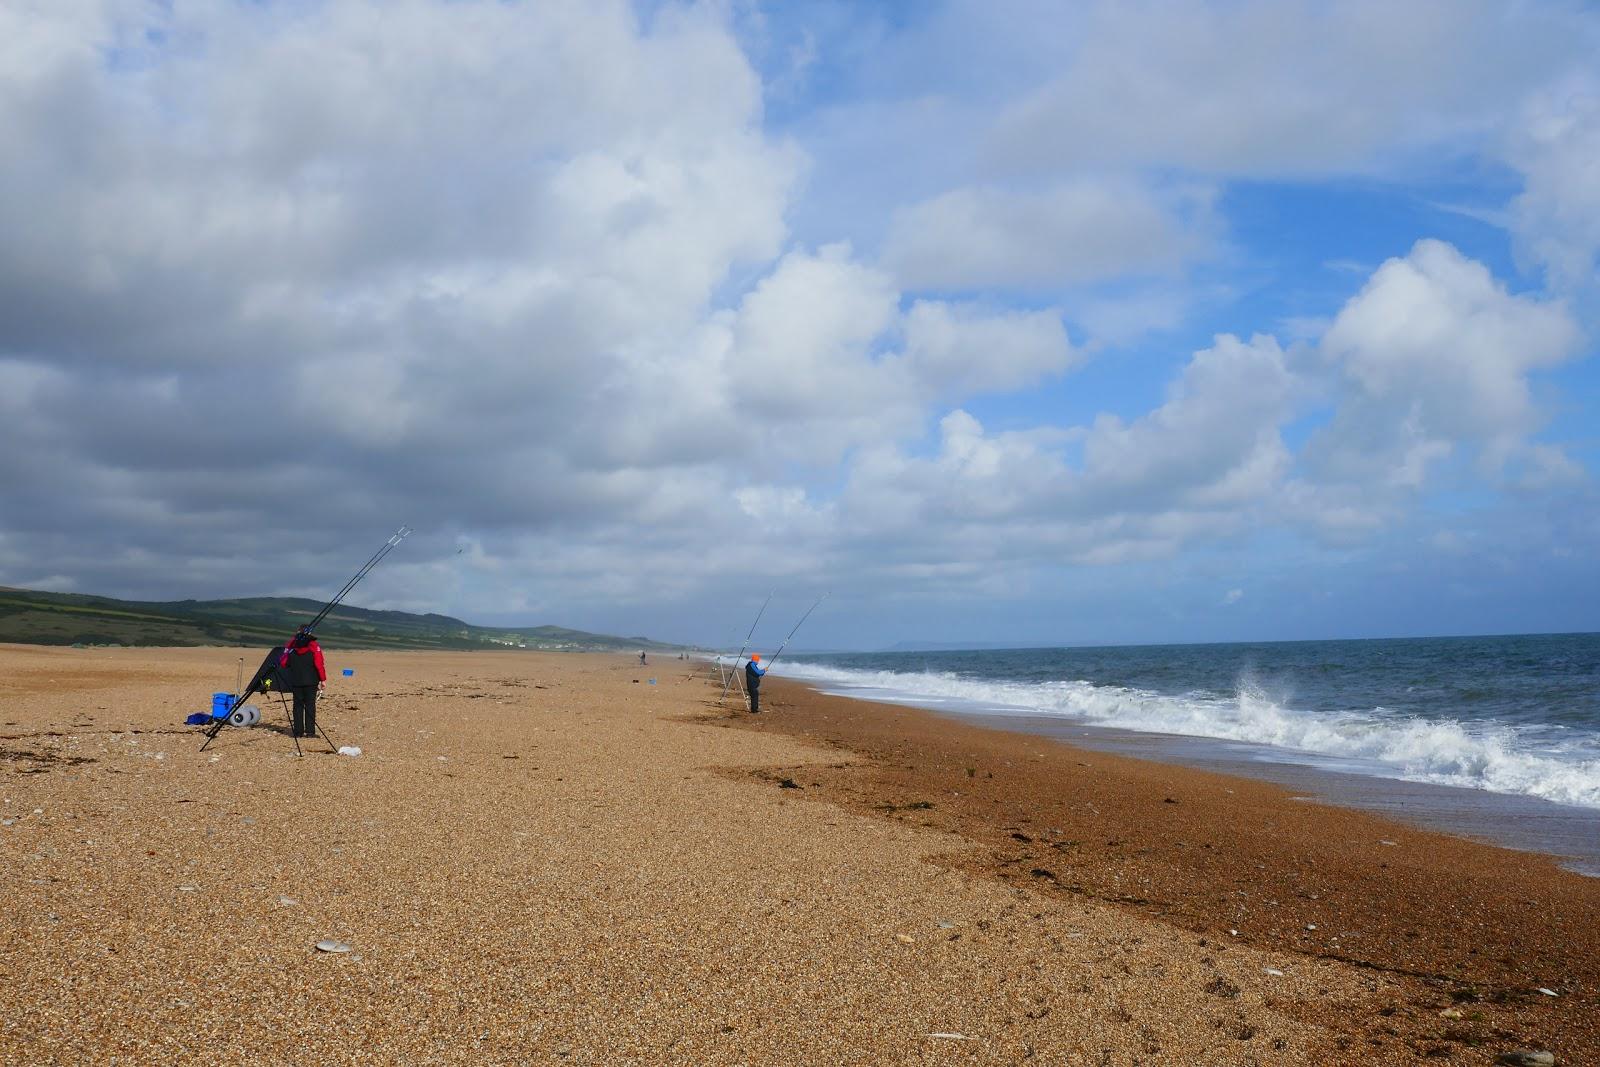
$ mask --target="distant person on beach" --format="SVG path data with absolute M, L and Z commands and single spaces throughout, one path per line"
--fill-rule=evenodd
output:
M 759 713 L 759 690 L 761 679 L 767 671 L 759 666 L 760 654 L 752 654 L 745 668 L 746 680 L 746 686 L 749 697 L 751 715 Z
M 292 735 L 296 737 L 311 737 L 316 735 L 316 701 L 325 684 L 326 674 L 323 652 L 313 633 L 300 630 L 286 647 L 278 665 L 288 670 L 293 696 L 292 715 Z
M 646 653 L 643 651 L 641 651 L 639 656 L 641 665 L 645 665 L 647 662 Z

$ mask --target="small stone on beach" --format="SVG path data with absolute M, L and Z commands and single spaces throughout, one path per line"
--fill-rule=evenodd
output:
M 1543 1050 L 1531 1050 L 1519 1049 L 1504 1053 L 1497 1057 L 1495 1062 L 1506 1067 L 1553 1067 L 1556 1062 L 1553 1053 Z
M 338 954 L 352 952 L 352 946 L 346 943 L 330 939 L 324 939 L 316 944 L 315 948 L 320 952 Z

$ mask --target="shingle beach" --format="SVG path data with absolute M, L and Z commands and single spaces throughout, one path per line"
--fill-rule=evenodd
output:
M 1233 1064 L 1490 1063 L 1513 1049 L 1551 1050 L 1560 1064 L 1600 1063 L 1600 881 L 1562 871 L 1550 860 L 1445 838 L 1361 814 L 1296 801 L 1276 787 L 1077 750 L 1064 745 L 817 694 L 775 678 L 763 692 L 771 713 L 752 720 L 692 661 L 581 654 L 328 652 L 331 680 L 318 717 L 344 756 L 317 739 L 298 758 L 277 702 L 260 700 L 264 725 L 226 731 L 202 754 L 200 730 L 179 724 L 260 659 L 258 649 L 66 649 L 0 645 L 0 1064 Z

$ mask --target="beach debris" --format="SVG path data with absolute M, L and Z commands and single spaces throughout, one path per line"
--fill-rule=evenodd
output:
M 281 906 L 294 906 L 299 903 L 296 899 L 286 896 L 279 895 L 278 902 Z
M 359 757 L 362 753 L 362 749 L 358 746 L 340 746 L 337 751 L 339 755 L 354 757 Z
M 799 789 L 804 788 L 790 778 L 786 777 L 779 781 L 780 788 L 791 789 Z
M 179 892 L 197 892 L 199 887 L 195 885 L 185 884 L 177 887 Z
M 1560 994 L 1553 990 L 1545 987 L 1538 987 L 1537 991 L 1542 994 L 1552 997 L 1558 997 Z
M 1238 930 L 1233 928 L 1229 928 L 1228 932 L 1231 936 L 1236 937 L 1240 936 Z
M 331 939 L 325 939 L 318 942 L 315 946 L 316 950 L 324 953 L 337 954 L 350 953 L 353 947 L 347 943 Z
M 938 928 L 943 929 L 951 929 L 955 928 L 955 924 L 947 921 L 938 921 L 937 924 Z
M 931 1039 L 938 1039 L 970 1041 L 976 1038 L 956 1032 L 933 1032 L 926 1035 Z
M 895 934 L 895 939 L 902 944 L 910 945 L 915 943 L 915 938 L 909 935 L 903 933 Z
M 1447 1019 L 1459 1019 L 1463 1017 L 1463 1013 L 1458 1008 L 1450 1007 L 1439 1012 L 1439 1017 Z
M 1309 931 L 1314 931 L 1318 928 L 1316 924 L 1312 923 L 1305 924 L 1305 929 Z
M 1266 974 L 1280 977 L 1285 976 L 1285 972 L 1275 968 L 1267 967 L 1262 968 Z
M 1386 846 L 1396 846 L 1399 844 L 1395 841 L 1386 839 L 1380 839 L 1379 844 Z
M 1495 1062 L 1506 1067 L 1554 1067 L 1556 1061 L 1553 1053 L 1545 1050 L 1519 1049 L 1506 1052 L 1497 1057 Z

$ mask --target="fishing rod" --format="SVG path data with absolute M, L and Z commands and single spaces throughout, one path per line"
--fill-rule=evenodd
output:
M 720 699 L 725 698 L 727 691 L 733 680 L 738 667 L 739 660 L 743 658 L 751 640 L 755 629 L 776 591 L 770 593 L 757 615 L 737 656 L 732 669 L 724 679 L 724 686 Z
M 335 595 L 316 615 L 310 622 L 301 627 L 301 631 L 312 632 L 360 581 L 413 530 L 403 525 L 345 584 Z
M 794 627 L 779 648 L 768 661 L 768 670 L 774 661 L 775 662 L 794 635 L 809 616 L 831 593 L 831 591 L 823 594 L 801 618 Z
M 201 747 L 202 753 L 237 710 L 242 707 L 253 693 L 265 691 L 275 680 L 280 683 L 276 691 L 281 693 L 283 676 L 278 673 L 281 667 L 281 657 L 287 645 L 271 649 L 249 684 L 234 696 L 226 711 L 220 715 L 213 713 L 214 720 L 206 732 L 206 741 Z M 310 622 L 300 627 L 299 633 L 311 633 L 358 583 L 411 532 L 410 528 L 402 526 L 356 573 L 314 617 Z

